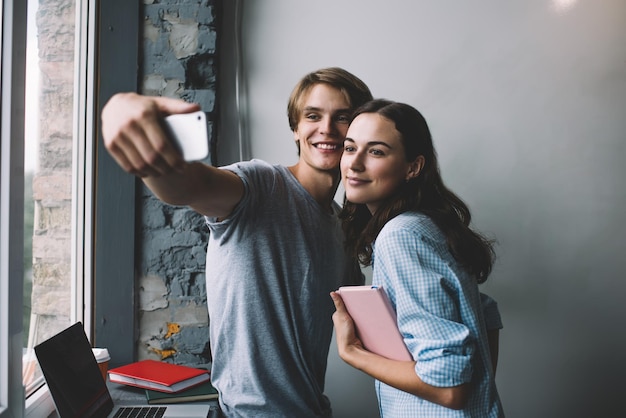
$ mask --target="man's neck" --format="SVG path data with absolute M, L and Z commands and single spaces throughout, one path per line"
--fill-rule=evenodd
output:
M 316 170 L 304 164 L 299 163 L 295 165 L 287 168 L 301 184 L 322 207 L 331 210 L 331 204 L 336 193 L 340 178 L 339 170 L 333 171 L 326 171 Z

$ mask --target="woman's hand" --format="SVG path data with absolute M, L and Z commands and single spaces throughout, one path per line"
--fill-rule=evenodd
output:
M 339 356 L 346 362 L 348 352 L 356 348 L 363 350 L 363 344 L 357 337 L 355 327 L 353 320 L 347 311 L 340 295 L 335 292 L 331 292 L 330 295 L 335 305 L 336 311 L 332 316 L 332 319 L 335 327 L 336 339 Z

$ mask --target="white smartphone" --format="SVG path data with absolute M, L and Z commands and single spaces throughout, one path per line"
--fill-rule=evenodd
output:
M 172 140 L 181 152 L 185 161 L 189 162 L 202 160 L 208 157 L 209 149 L 206 116 L 203 110 L 191 113 L 170 115 L 164 118 L 166 131 Z

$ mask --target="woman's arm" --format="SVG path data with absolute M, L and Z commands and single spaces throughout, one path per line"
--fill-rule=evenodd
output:
M 469 392 L 467 384 L 451 387 L 436 387 L 423 382 L 415 372 L 415 361 L 401 361 L 391 360 L 367 351 L 357 337 L 352 319 L 346 310 L 340 295 L 332 291 L 331 296 L 337 309 L 333 315 L 339 356 L 347 363 L 378 380 L 398 389 L 407 392 L 434 403 L 453 409 L 461 409 L 465 406 Z

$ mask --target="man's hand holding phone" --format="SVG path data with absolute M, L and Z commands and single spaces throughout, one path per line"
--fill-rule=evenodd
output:
M 200 115 L 201 120 L 196 116 L 188 116 L 201 110 L 198 105 L 172 98 L 143 96 L 133 93 L 118 93 L 109 100 L 102 111 L 102 133 L 105 146 L 113 158 L 127 172 L 142 177 L 158 177 L 182 168 L 186 156 L 191 160 L 205 158 L 208 153 L 207 127 L 204 114 Z M 165 122 L 164 115 L 172 115 L 173 119 Z M 191 146 L 194 151 L 183 154 Z M 190 119 L 185 122 L 176 119 Z M 172 130 L 167 126 L 173 126 Z

